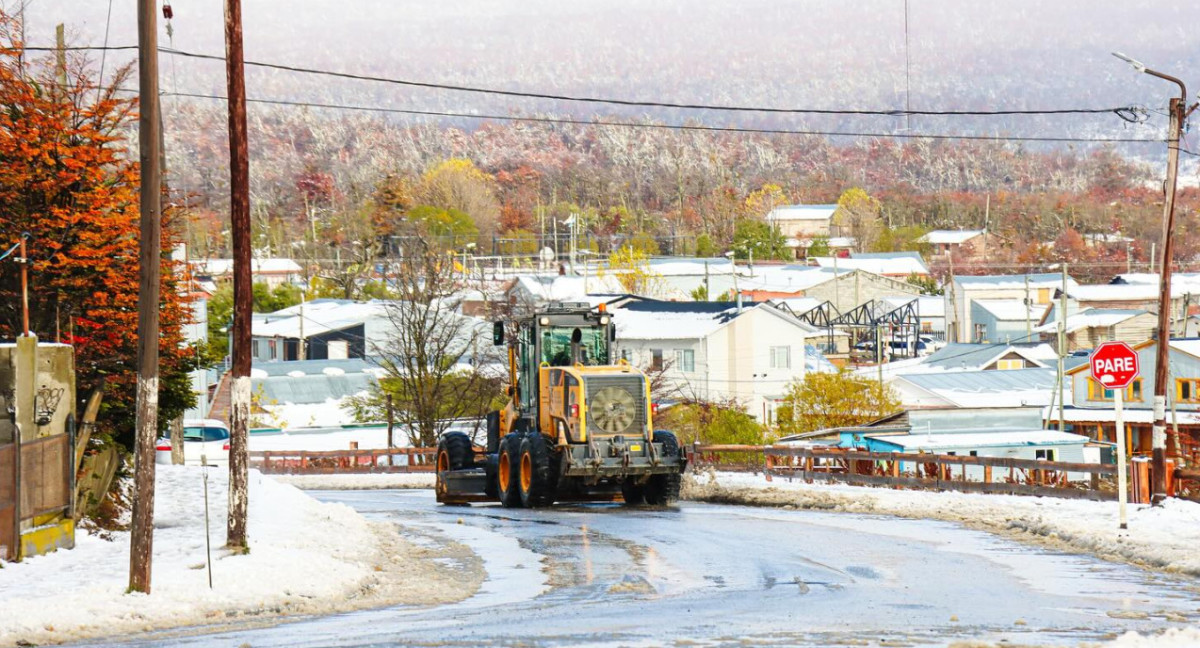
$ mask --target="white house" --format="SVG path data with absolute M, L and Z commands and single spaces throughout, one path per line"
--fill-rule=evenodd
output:
M 616 327 L 615 354 L 637 366 L 651 370 L 663 370 L 670 387 L 681 398 L 696 398 L 708 401 L 735 401 L 765 424 L 775 421 L 775 411 L 790 383 L 803 377 L 807 371 L 831 371 L 835 369 L 809 343 L 823 338 L 824 333 L 805 324 L 790 314 L 767 303 L 695 302 L 633 301 L 611 311 Z
M 297 262 L 291 259 L 283 258 L 252 259 L 251 266 L 252 281 L 257 282 L 262 282 L 273 288 L 285 283 L 290 283 L 302 277 L 303 270 Z M 233 259 L 205 259 L 190 261 L 190 265 L 195 276 L 201 280 L 206 279 L 216 282 L 231 278 L 233 270 Z
M 974 340 L 975 336 L 972 302 L 979 299 L 1014 300 L 1027 301 L 1031 305 L 1040 305 L 1044 308 L 1052 301 L 1056 290 L 1063 286 L 1062 274 L 1047 273 L 1045 274 L 966 276 L 957 276 L 947 288 L 945 296 L 949 340 L 963 342 Z M 1069 290 L 1078 286 L 1074 279 L 1067 277 L 1067 285 Z
M 918 240 L 931 246 L 934 254 L 944 255 L 953 253 L 957 255 L 964 245 L 981 246 L 986 243 L 987 232 L 983 230 L 933 230 L 928 232 Z
M 825 204 L 821 205 L 794 205 L 780 206 L 773 209 L 766 217 L 767 222 L 776 228 L 784 237 L 799 239 L 811 239 L 818 236 L 830 237 L 831 233 L 831 223 L 838 206 L 834 204 Z

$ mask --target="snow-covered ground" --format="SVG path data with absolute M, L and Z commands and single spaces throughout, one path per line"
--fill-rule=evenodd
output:
M 474 593 L 484 576 L 478 558 L 458 543 L 409 543 L 394 525 L 369 521 L 345 505 L 318 502 L 297 489 L 251 471 L 249 534 L 250 553 L 236 556 L 222 549 L 225 536 L 227 471 L 210 470 L 208 483 L 212 548 L 212 589 L 207 584 L 203 479 L 200 467 L 158 466 L 157 475 L 152 594 L 128 594 L 129 533 L 116 533 L 111 541 L 80 531 L 76 548 L 0 567 L 0 647 L 20 642 L 53 643 L 187 625 L 235 622 L 285 614 L 319 614 L 391 604 L 436 604 L 460 600 Z
M 759 506 L 891 515 L 909 518 L 944 520 L 1061 550 L 1089 553 L 1110 560 L 1124 562 L 1148 568 L 1200 578 L 1200 556 L 1194 548 L 1200 544 L 1200 504 L 1171 499 L 1162 507 L 1128 505 L 1128 530 L 1119 529 L 1117 503 L 1032 497 L 900 490 L 844 485 L 806 483 L 777 478 L 768 483 L 762 475 L 710 471 L 690 474 L 685 477 L 683 497 L 691 500 Z M 1156 637 L 1129 633 L 1103 646 L 1125 648 L 1200 647 L 1200 627 L 1173 628 Z M 967 642 L 961 648 L 988 648 L 994 644 Z
M 307 450 L 311 451 L 344 450 L 350 449 L 352 443 L 357 443 L 360 449 L 378 449 L 387 447 L 387 428 L 373 427 L 362 428 L 337 428 L 295 429 L 278 433 L 252 433 L 249 438 L 249 450 L 254 451 L 281 450 Z M 405 447 L 409 445 L 407 436 L 396 429 L 393 436 L 393 442 L 396 447 Z
M 436 476 L 430 472 L 423 473 L 397 473 L 302 475 L 271 475 L 272 479 L 306 490 L 364 490 L 387 489 L 433 489 Z
M 1200 545 L 1200 504 L 1170 499 L 1165 506 L 1128 505 L 1128 530 L 1119 530 L 1117 503 L 1020 496 L 901 490 L 843 485 L 809 484 L 777 477 L 770 483 L 760 474 L 707 472 L 688 475 L 683 496 L 694 500 L 755 505 L 896 515 L 903 517 L 946 520 L 1024 540 L 1092 554 L 1105 558 L 1169 572 L 1200 576 L 1200 555 L 1195 548 Z

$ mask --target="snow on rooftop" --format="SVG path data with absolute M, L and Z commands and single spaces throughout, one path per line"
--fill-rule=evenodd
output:
M 929 275 L 929 269 L 921 259 L 912 257 L 878 258 L 854 258 L 814 257 L 819 267 L 853 270 L 861 270 L 881 275 Z
M 1063 282 L 1061 274 L 1053 273 L 1040 273 L 1042 274 L 991 275 L 959 275 L 955 277 L 955 282 L 964 290 L 983 290 L 1004 289 L 1009 290 L 1024 289 L 1027 284 L 1029 288 L 1060 288 Z M 1068 288 L 1079 285 L 1074 279 L 1068 276 L 1067 281 Z
M 256 318 L 252 325 L 252 334 L 256 337 L 272 337 L 299 338 L 301 327 L 306 337 L 343 329 L 363 323 L 369 320 L 379 320 L 387 318 L 386 303 L 382 301 L 356 302 L 344 300 L 319 300 L 304 303 L 303 324 L 300 314 L 300 305 L 294 306 Z
M 252 274 L 299 274 L 302 270 L 301 266 L 292 259 L 282 258 L 264 258 L 260 259 L 252 259 Z M 224 276 L 232 273 L 233 265 L 233 259 L 205 259 L 191 261 L 196 274 L 215 276 Z
M 830 220 L 837 209 L 837 204 L 825 204 L 821 205 L 792 205 L 776 207 L 765 217 L 768 222 L 809 220 Z
M 640 340 L 675 339 L 684 340 L 705 338 L 736 316 L 736 304 L 729 303 L 728 308 L 721 310 L 709 309 L 683 310 L 638 310 L 626 308 L 613 309 L 611 312 L 616 329 L 616 339 Z M 716 302 L 693 302 L 697 304 L 716 304 Z M 757 307 L 756 304 L 745 308 Z
M 917 300 L 918 315 L 923 318 L 932 317 L 945 317 L 945 299 L 941 296 L 922 296 L 918 297 L 906 296 L 899 296 L 895 297 L 885 297 L 881 300 L 894 309 L 901 307 L 915 299 Z
M 1158 283 L 1143 283 L 1080 285 L 1068 289 L 1067 293 L 1070 298 L 1080 301 L 1151 301 L 1159 299 L 1160 288 Z M 1173 281 L 1171 287 L 1172 297 L 1176 298 L 1193 293 L 1200 293 L 1200 283 L 1182 283 Z
M 990 313 L 1001 321 L 1023 321 L 1028 319 L 1034 321 L 1039 321 L 1046 306 L 1035 304 L 1025 305 L 1021 299 L 972 299 L 973 303 Z
M 1175 339 L 1171 341 L 1170 346 L 1173 349 L 1198 357 L 1200 357 L 1200 339 L 1194 338 L 1186 339 Z
M 1142 310 L 1094 309 L 1085 309 L 1085 310 L 1067 317 L 1065 330 L 1069 333 L 1087 328 L 1100 327 L 1110 327 L 1147 312 Z M 1036 327 L 1032 331 L 1039 333 L 1057 331 L 1058 321 L 1053 320 Z
M 932 244 L 961 244 L 973 238 L 984 234 L 984 230 L 931 230 L 918 240 Z
M 937 450 L 970 447 L 987 448 L 1061 445 L 1082 445 L 1091 440 L 1086 436 L 1052 430 L 1029 430 L 1023 431 L 979 432 L 890 435 L 862 435 L 866 438 L 896 445 L 906 450 Z

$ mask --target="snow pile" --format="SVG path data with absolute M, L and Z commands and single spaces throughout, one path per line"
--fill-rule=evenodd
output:
M 286 614 L 318 614 L 398 603 L 423 604 L 458 601 L 475 592 L 483 578 L 478 559 L 453 543 L 421 548 L 401 538 L 396 527 L 368 521 L 348 506 L 318 502 L 295 488 L 251 472 L 250 483 L 249 554 L 235 555 L 223 549 L 227 493 L 227 471 L 209 471 L 209 497 L 212 547 L 212 590 L 208 586 L 205 545 L 204 496 L 201 467 L 158 466 L 157 477 L 152 594 L 125 594 L 128 581 L 129 533 L 117 533 L 114 542 L 79 532 L 76 549 L 33 558 L 0 568 L 0 646 L 20 642 L 51 643 L 182 626 Z
M 345 399 L 327 398 L 324 402 L 314 403 L 262 403 L 258 404 L 267 414 L 272 423 L 281 428 L 287 429 L 301 427 L 327 427 L 338 426 L 353 422 L 353 416 L 343 407 Z M 366 392 L 360 392 L 360 396 Z
M 423 473 L 392 473 L 346 474 L 280 475 L 272 475 L 271 479 L 307 490 L 361 490 L 384 489 L 434 489 L 435 476 L 431 471 Z
M 689 475 L 685 479 L 684 498 L 712 502 L 893 515 L 912 518 L 945 520 L 1058 549 L 1091 553 L 1103 558 L 1171 572 L 1200 576 L 1200 555 L 1194 549 L 1200 542 L 1200 504 L 1171 499 L 1162 508 L 1129 504 L 1129 530 L 1119 530 L 1117 503 L 1017 496 L 898 490 L 842 485 L 809 484 L 777 477 L 770 483 L 760 475 L 709 472 Z
M 1109 648 L 1178 648 L 1184 646 L 1200 646 L 1200 629 L 1194 628 L 1172 628 L 1157 636 L 1145 636 L 1132 632 L 1127 633 L 1109 644 Z

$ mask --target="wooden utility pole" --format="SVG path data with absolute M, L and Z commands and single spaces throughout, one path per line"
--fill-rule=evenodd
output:
M 1157 327 L 1157 335 L 1152 434 L 1152 504 L 1159 505 L 1166 499 L 1166 400 L 1170 339 L 1171 291 L 1170 287 L 1172 270 L 1174 209 L 1182 122 L 1186 116 L 1186 90 L 1180 81 L 1166 77 L 1177 82 L 1181 89 L 1181 96 L 1172 98 L 1169 105 L 1170 123 L 1168 138 L 1168 162 L 1165 186 L 1160 282 L 1160 300 Z M 1178 440 L 1172 439 L 1174 446 Z
M 233 240 L 233 284 L 234 300 L 231 396 L 228 513 L 226 547 L 236 552 L 248 551 L 247 527 L 248 507 L 248 431 L 251 401 L 251 332 L 252 304 L 249 196 L 249 174 L 246 105 L 241 13 L 241 0 L 225 0 L 225 25 L 230 151 L 231 197 L 231 232 Z
M 158 76 L 156 0 L 138 0 L 139 64 L 140 250 L 139 254 L 138 349 L 138 370 L 136 403 L 135 475 L 130 552 L 129 590 L 148 594 L 151 590 L 155 472 L 155 445 L 157 430 L 159 372 L 158 367 L 161 249 L 161 220 L 160 215 L 161 185 Z

